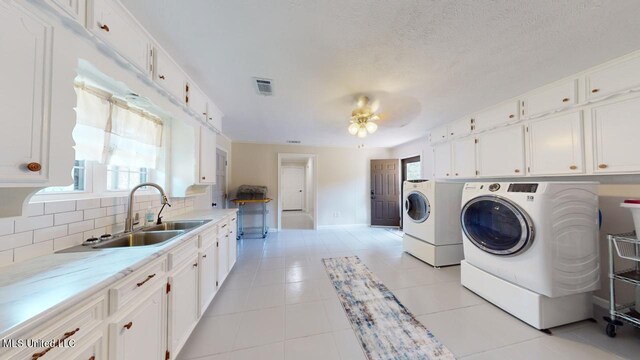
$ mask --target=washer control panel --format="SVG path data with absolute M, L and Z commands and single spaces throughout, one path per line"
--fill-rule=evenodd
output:
M 494 183 L 489 185 L 488 190 L 492 192 L 498 191 L 500 188 L 500 184 L 496 183 Z
M 529 193 L 533 193 L 537 192 L 538 184 L 532 183 L 518 183 L 516 184 L 510 184 L 508 190 L 508 192 Z

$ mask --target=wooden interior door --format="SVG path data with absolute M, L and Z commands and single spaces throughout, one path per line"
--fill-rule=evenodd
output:
M 371 223 L 372 226 L 399 226 L 400 222 L 399 191 L 400 191 L 399 177 L 400 175 L 398 159 L 386 159 L 384 160 L 371 160 Z

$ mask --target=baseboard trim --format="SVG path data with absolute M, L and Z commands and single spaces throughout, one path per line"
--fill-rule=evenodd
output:
M 320 225 L 318 226 L 318 230 L 325 229 L 347 228 L 365 228 L 370 226 L 367 224 L 338 224 L 336 225 Z
M 592 300 L 594 305 L 601 307 L 605 309 L 609 309 L 610 303 L 611 302 L 607 299 L 605 299 L 595 295 L 593 295 Z

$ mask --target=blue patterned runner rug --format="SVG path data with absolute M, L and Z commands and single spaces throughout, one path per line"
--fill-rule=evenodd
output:
M 436 359 L 441 360 L 455 359 L 454 355 L 429 332 L 398 300 L 395 296 L 360 260 L 356 255 L 351 257 L 325 258 L 323 262 L 343 306 L 355 332 L 361 343 L 365 353 L 370 360 L 409 360 Z

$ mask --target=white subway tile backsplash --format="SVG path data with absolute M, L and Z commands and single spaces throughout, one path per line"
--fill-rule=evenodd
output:
M 102 198 L 100 202 L 100 206 L 103 207 L 105 207 L 114 206 L 118 204 L 118 198 L 116 197 L 113 197 L 109 198 Z
M 84 219 L 86 220 L 91 219 L 95 219 L 97 218 L 106 216 L 106 208 L 99 208 L 95 209 L 92 209 L 84 210 Z
M 12 219 L 0 219 L 0 236 L 3 235 L 12 234 L 14 231 L 14 220 Z
M 14 249 L 14 262 L 24 261 L 32 258 L 49 254 L 54 251 L 53 240 L 47 241 L 18 248 Z
M 28 204 L 23 216 L 35 216 L 44 215 L 44 203 L 32 203 Z
M 21 232 L 53 226 L 53 215 L 41 215 L 43 216 L 38 216 L 22 218 L 15 220 L 15 232 Z
M 71 212 L 68 212 L 55 214 L 54 217 L 54 221 L 55 225 L 60 225 L 65 224 L 82 221 L 83 220 L 84 212 L 82 211 L 75 211 Z
M 115 224 L 116 222 L 116 217 L 114 216 L 105 216 L 107 217 L 96 218 L 95 221 L 95 227 L 104 227 Z
M 25 246 L 33 243 L 33 231 L 26 232 L 8 235 L 0 237 L 0 251 Z
M 57 251 L 74 246 L 82 244 L 84 240 L 83 235 L 79 233 L 59 238 L 53 240 L 53 251 Z
M 126 211 L 126 209 L 124 205 L 119 205 L 115 206 L 111 206 L 106 208 L 107 214 L 107 216 L 110 216 L 125 213 Z
M 4 266 L 9 265 L 13 263 L 13 257 L 14 251 L 15 250 L 11 249 L 10 250 L 0 251 L 0 266 Z
M 87 220 L 85 221 L 70 223 L 68 226 L 68 235 L 80 233 L 95 228 L 94 221 L 95 220 Z
M 87 209 L 98 208 L 100 207 L 101 200 L 100 198 L 96 198 L 94 199 L 87 199 L 77 200 L 76 209 L 77 210 L 83 210 Z
M 49 202 L 44 204 L 44 210 L 45 214 L 50 214 L 63 212 L 67 212 L 76 210 L 76 201 L 70 200 L 72 201 L 59 201 Z
M 68 228 L 66 224 L 37 230 L 34 231 L 33 243 L 37 243 L 42 242 L 47 240 L 51 240 L 55 238 L 66 236 L 68 233 Z

